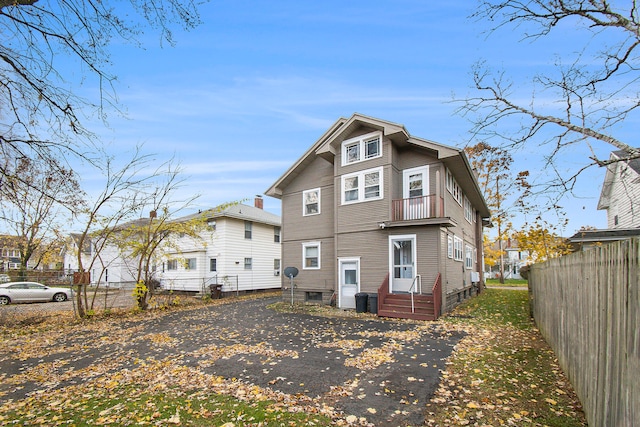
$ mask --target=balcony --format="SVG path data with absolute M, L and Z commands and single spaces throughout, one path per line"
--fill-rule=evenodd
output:
M 454 226 L 457 224 L 450 218 L 444 216 L 444 199 L 436 195 L 428 195 L 417 197 L 392 200 L 391 213 L 391 222 L 390 226 L 435 224 L 442 224 L 446 226 Z

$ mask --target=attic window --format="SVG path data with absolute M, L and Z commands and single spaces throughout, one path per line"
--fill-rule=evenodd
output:
M 346 140 L 342 144 L 342 165 L 344 166 L 366 160 L 377 158 L 382 156 L 381 143 L 381 132 L 374 132 Z

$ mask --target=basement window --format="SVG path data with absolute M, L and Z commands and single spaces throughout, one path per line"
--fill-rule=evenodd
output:
M 321 303 L 322 301 L 322 292 L 312 292 L 308 291 L 306 292 L 305 293 L 305 301 L 308 302 L 317 302 Z

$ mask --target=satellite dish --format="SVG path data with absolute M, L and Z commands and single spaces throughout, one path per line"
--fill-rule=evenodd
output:
M 286 267 L 284 270 L 284 275 L 287 277 L 291 277 L 289 278 L 295 277 L 298 275 L 299 271 L 296 267 Z

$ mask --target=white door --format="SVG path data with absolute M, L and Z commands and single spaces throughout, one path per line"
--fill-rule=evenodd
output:
M 339 308 L 356 308 L 355 299 L 355 295 L 359 290 L 359 259 L 340 259 L 339 262 L 340 273 Z
M 428 168 L 425 166 L 416 168 L 408 169 L 403 171 L 403 196 L 404 202 L 403 211 L 405 220 L 429 218 L 428 177 Z
M 390 292 L 408 292 L 410 289 L 416 276 L 416 267 L 415 263 L 416 255 L 416 238 L 414 234 L 409 236 L 390 236 Z

